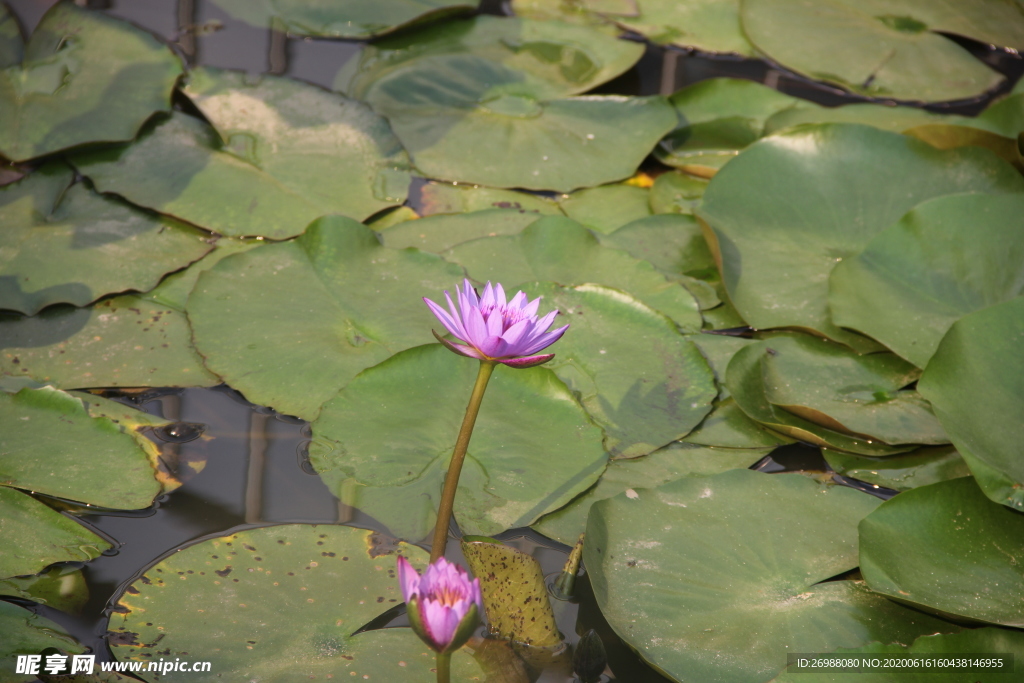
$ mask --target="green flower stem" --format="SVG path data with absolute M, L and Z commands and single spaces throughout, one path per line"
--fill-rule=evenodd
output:
M 450 668 L 451 652 L 447 653 L 437 653 L 436 656 L 437 683 L 450 683 Z
M 431 549 L 430 563 L 444 556 L 459 478 L 471 436 L 483 397 L 485 391 L 496 362 L 481 360 L 476 382 L 465 415 L 445 479 Z

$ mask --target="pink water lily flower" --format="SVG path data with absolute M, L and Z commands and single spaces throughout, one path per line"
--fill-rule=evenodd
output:
M 407 606 L 410 623 L 414 631 L 429 647 L 442 654 L 456 650 L 466 642 L 480 622 L 483 606 L 479 579 L 471 579 L 464 569 L 442 557 L 430 564 L 421 576 L 403 556 L 398 556 L 397 563 L 399 581 Z
M 554 354 L 535 355 L 558 340 L 570 325 L 566 325 L 552 331 L 547 331 L 558 314 L 557 309 L 538 319 L 536 314 L 541 297 L 529 302 L 525 293 L 520 291 L 508 302 L 501 284 L 493 285 L 488 281 L 482 296 L 478 295 L 467 278 L 462 290 L 457 289 L 459 307 L 457 311 L 448 292 L 444 291 L 449 311 L 424 297 L 425 303 L 450 333 L 467 345 L 455 344 L 444 339 L 434 332 L 435 337 L 449 349 L 461 355 L 481 360 L 495 361 L 517 369 L 539 365 L 553 358 Z

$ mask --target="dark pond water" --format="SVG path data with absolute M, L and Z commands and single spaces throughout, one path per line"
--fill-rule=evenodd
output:
M 105 660 L 112 658 L 105 642 L 106 612 L 123 587 L 159 559 L 180 546 L 250 527 L 282 523 L 338 523 L 387 531 L 373 519 L 339 502 L 327 489 L 304 458 L 310 428 L 306 423 L 248 403 L 237 393 L 224 387 L 208 390 L 156 390 L 124 400 L 147 411 L 183 423 L 171 433 L 151 434 L 169 459 L 206 460 L 206 469 L 150 509 L 141 512 L 83 516 L 84 521 L 113 540 L 117 549 L 84 567 L 91 593 L 81 617 L 71 617 L 42 607 L 38 611 L 61 623 Z M 170 42 L 189 63 L 281 74 L 329 87 L 340 67 L 358 51 L 358 42 L 296 39 L 272 30 L 254 28 L 233 20 L 213 3 L 201 0 L 90 0 L 77 2 L 134 22 Z M 637 66 L 599 91 L 626 94 L 670 93 L 689 83 L 721 75 L 763 81 L 791 94 L 829 105 L 860 100 L 783 72 L 762 61 L 712 57 L 651 47 Z M 560 605 L 560 629 L 573 642 L 585 628 L 596 628 L 608 647 L 611 668 L 620 679 L 639 683 L 667 680 L 640 663 L 615 637 L 594 606 L 585 581 L 579 588 L 579 605 Z M 502 538 L 537 557 L 549 575 L 560 570 L 568 549 L 526 529 L 502 534 Z M 767 471 L 827 469 L 816 449 L 791 445 L 754 466 Z M 978 45 L 967 46 L 1015 81 L 1024 69 L 1021 58 Z M 27 34 L 54 0 L 7 0 Z M 995 93 L 982 100 L 942 108 L 946 111 L 969 114 L 978 112 Z M 563 672 L 548 671 L 539 679 L 546 683 L 573 680 Z M 486 1 L 486 12 L 503 13 L 501 4 Z M 449 558 L 459 560 L 457 544 L 450 544 Z M 401 614 L 391 624 L 404 623 Z

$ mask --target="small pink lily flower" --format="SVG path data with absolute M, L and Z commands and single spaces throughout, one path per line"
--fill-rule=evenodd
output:
M 449 311 L 424 297 L 425 303 L 450 333 L 467 345 L 455 344 L 444 339 L 434 332 L 434 336 L 449 349 L 461 355 L 486 361 L 494 361 L 515 368 L 526 368 L 542 364 L 553 358 L 554 354 L 535 355 L 558 340 L 570 325 L 566 325 L 552 331 L 548 330 L 559 311 L 552 311 L 539 320 L 536 314 L 541 296 L 528 303 L 526 293 L 520 291 L 508 302 L 501 284 L 493 285 L 488 281 L 482 296 L 478 295 L 467 278 L 462 290 L 457 289 L 459 308 L 457 312 L 448 291 L 444 291 Z
M 465 643 L 479 624 L 483 608 L 479 579 L 470 579 L 468 573 L 461 567 L 448 561 L 442 557 L 431 563 L 421 576 L 402 555 L 397 558 L 398 576 L 413 630 L 426 644 L 438 653 L 445 654 L 455 651 Z

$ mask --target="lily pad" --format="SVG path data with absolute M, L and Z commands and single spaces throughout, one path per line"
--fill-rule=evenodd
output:
M 311 221 L 325 214 L 341 213 L 361 220 L 404 199 L 397 167 L 407 163 L 385 122 L 360 103 L 295 83 L 282 84 L 275 80 L 258 89 L 236 83 L 240 100 L 251 96 L 266 115 L 262 129 L 240 132 L 235 125 L 223 143 L 216 130 L 198 119 L 178 112 L 152 125 L 132 145 L 75 155 L 71 161 L 103 191 L 116 193 L 134 202 L 224 235 L 236 236 L 255 235 L 281 239 L 299 235 Z M 285 100 L 307 112 L 319 108 L 318 121 L 304 120 L 282 106 Z M 338 183 L 311 182 L 313 173 Z M 392 198 L 377 196 L 386 189 L 398 195 Z M 246 148 L 228 147 L 245 140 Z M 243 136 L 232 143 L 230 135 Z M 384 187 L 394 179 L 394 187 Z
M 559 632 L 548 594 L 544 573 L 538 561 L 531 555 L 487 537 L 470 536 L 462 538 L 461 547 L 472 574 L 479 577 L 490 632 L 500 638 L 536 647 L 554 647 L 562 644 L 562 636 Z
M 531 526 L 535 530 L 562 543 L 571 544 L 586 530 L 588 516 L 593 504 L 625 492 L 628 497 L 637 495 L 637 490 L 655 488 L 663 483 L 691 476 L 706 476 L 731 470 L 749 468 L 773 448 L 728 449 L 712 448 L 677 442 L 642 457 L 611 461 L 598 483 L 566 506 L 544 516 Z
M 380 231 L 381 241 L 387 247 L 398 249 L 412 247 L 425 251 L 440 254 L 462 243 L 479 238 L 518 234 L 526 227 L 540 218 L 539 213 L 506 209 L 491 209 L 457 214 L 434 214 Z
M 960 121 L 968 118 L 940 114 L 915 107 L 860 102 L 833 107 L 822 106 L 808 101 L 799 100 L 789 107 L 776 112 L 765 121 L 765 134 L 772 134 L 780 130 L 808 123 L 855 123 L 868 125 L 892 132 L 902 133 L 910 129 L 925 125 L 943 124 L 953 120 Z
M 129 174 L 118 182 L 138 187 L 140 200 L 148 196 L 154 208 L 187 212 L 198 221 L 217 222 L 214 228 L 232 235 L 260 234 L 249 225 L 254 212 L 277 237 L 299 234 L 310 219 L 334 212 L 362 220 L 387 207 L 401 204 L 406 198 L 410 179 L 408 156 L 386 122 L 365 104 L 293 79 L 264 76 L 254 83 L 243 73 L 207 68 L 193 69 L 184 92 L 219 133 L 220 141 L 210 140 L 209 132 L 192 123 L 190 128 L 165 141 L 149 139 L 145 145 L 169 145 L 166 171 L 155 168 L 152 154 L 132 152 L 119 171 Z M 151 166 L 146 186 L 130 177 L 134 163 Z M 224 199 L 233 198 L 241 183 L 246 194 L 227 206 Z M 170 178 L 155 177 L 166 172 Z
M 981 193 L 940 197 L 921 204 L 872 239 L 862 253 L 837 265 L 830 279 L 829 307 L 836 323 L 872 337 L 923 369 L 952 324 L 965 314 L 1024 295 L 1024 194 L 991 195 Z
M 424 215 L 467 213 L 492 209 L 504 209 L 537 213 L 547 215 L 561 215 L 562 211 L 554 200 L 542 195 L 497 188 L 437 182 L 429 182 L 421 187 L 419 201 Z
M 434 20 L 453 14 L 477 9 L 480 0 L 348 0 L 341 2 L 328 0 L 213 0 L 215 4 L 233 17 L 259 28 L 277 27 L 293 35 L 333 38 L 366 38 L 390 32 L 404 25 Z
M 570 218 L 599 233 L 605 234 L 613 232 L 626 224 L 651 215 L 651 211 L 648 199 L 649 189 L 620 183 L 578 190 L 559 202 L 562 211 Z
M 6 69 L 21 63 L 24 50 L 24 43 L 17 20 L 4 3 L 0 5 L 0 69 Z
M 423 296 L 435 296 L 463 278 L 463 271 L 436 256 L 412 250 L 395 250 L 384 247 L 372 231 L 350 219 L 337 216 L 318 219 L 295 241 L 268 245 L 226 258 L 200 276 L 187 304 L 196 346 L 210 368 L 256 404 L 271 406 L 281 412 L 313 420 L 321 405 L 358 373 L 401 350 L 427 341 L 436 321 L 422 301 Z
M 624 17 L 615 19 L 624 28 L 638 32 L 658 44 L 670 44 L 687 48 L 694 48 L 706 52 L 731 53 L 747 56 L 756 56 L 756 51 L 740 29 L 740 0 L 638 0 L 641 15 L 635 18 Z
M 887 659 L 895 663 L 902 663 L 907 655 L 922 655 L 931 658 L 950 658 L 983 654 L 1010 654 L 1017 663 L 1024 657 L 1024 634 L 1009 629 L 989 628 L 978 628 L 951 634 L 921 635 L 911 645 L 872 643 L 856 648 L 838 648 L 833 654 L 838 658 L 857 656 L 858 661 L 878 659 Z M 900 683 L 962 683 L 968 670 L 957 668 L 921 670 L 888 668 L 879 670 L 873 671 L 866 668 L 857 672 L 856 680 L 860 683 L 892 683 L 897 676 Z M 808 671 L 787 672 L 774 679 L 772 683 L 836 683 L 851 678 L 843 674 Z M 1020 674 L 995 669 L 984 671 L 984 683 L 1013 683 Z
M 631 222 L 606 235 L 598 237 L 603 244 L 621 249 L 656 266 L 661 272 L 703 278 L 718 275 L 714 260 L 709 250 L 697 220 L 691 215 L 670 213 L 651 216 Z
M 7 683 L 29 682 L 39 680 L 35 674 L 15 674 L 14 663 L 17 655 L 38 655 L 47 648 L 55 648 L 67 654 L 79 654 L 85 652 L 85 648 L 58 624 L 23 608 L 0 600 L 0 630 L 5 636 L 0 648 L 0 657 L 11 667 L 4 671 L 3 680 Z
M 708 184 L 706 179 L 677 171 L 669 171 L 658 176 L 650 190 L 649 200 L 652 212 L 656 214 L 673 213 L 692 214 L 694 209 L 699 203 Z
M 1024 623 L 1024 516 L 988 499 L 973 479 L 968 477 L 938 483 L 904 492 L 883 504 L 860 523 L 860 559 L 862 575 L 874 591 L 922 608 L 976 620 L 1020 628 Z
M 118 19 L 65 2 L 54 5 L 43 17 L 24 49 L 24 63 L 0 71 L 0 117 L 5 123 L 0 133 L 0 154 L 12 161 L 20 161 L 90 142 L 130 140 L 155 111 L 169 111 L 171 93 L 182 70 L 181 62 L 169 49 L 150 34 Z M 1 62 L 10 62 L 13 55 L 9 54 Z
M 245 252 L 259 246 L 263 243 L 261 239 L 244 240 L 221 237 L 215 241 L 213 250 L 187 268 L 167 276 L 154 288 L 145 293 L 142 298 L 152 303 L 162 305 L 180 312 L 185 311 L 189 295 L 200 275 L 214 266 L 228 256 Z
M 697 348 L 687 337 L 677 334 L 669 319 L 622 292 L 597 285 L 562 287 L 548 282 L 525 287 L 530 296 L 544 296 L 548 305 L 556 306 L 572 326 L 555 348 L 556 356 L 548 365 L 579 399 L 590 415 L 605 431 L 605 447 L 613 458 L 631 458 L 649 453 L 685 436 L 707 415 L 716 394 L 712 372 Z
M 407 628 L 372 631 L 355 635 L 356 630 L 403 599 L 395 571 L 396 556 L 404 555 L 419 568 L 426 564 L 426 552 L 368 530 L 342 526 L 293 524 L 246 530 L 183 547 L 146 571 L 120 597 L 109 622 L 111 650 L 119 661 L 149 661 L 180 657 L 194 660 L 199 654 L 215 662 L 214 669 L 206 673 L 188 672 L 187 679 L 198 681 L 306 678 L 333 676 L 357 679 L 426 683 L 434 681 L 434 654 Z M 464 652 L 453 654 L 453 680 L 481 680 L 476 663 Z M 146 673 L 155 682 L 184 677 L 171 674 Z
M 39 389 L 24 388 L 16 394 L 0 393 L 0 484 L 107 508 L 138 509 L 149 507 L 161 490 L 149 458 L 132 437 L 107 418 L 90 416 L 81 400 L 61 391 L 48 387 Z
M 1012 2 L 989 3 L 982 0 L 959 1 L 955 9 L 920 0 L 831 0 L 809 4 L 796 0 L 744 0 L 741 12 L 742 29 L 753 44 L 769 58 L 797 72 L 868 96 L 921 101 L 954 100 L 975 97 L 1001 83 L 1003 77 L 973 57 L 967 50 L 938 32 L 955 34 L 1004 47 L 1024 48 L 1024 9 Z
M 169 219 L 145 213 L 121 201 L 92 192 L 82 183 L 72 184 L 74 172 L 62 164 L 53 162 L 13 184 L 0 188 L 0 222 L 5 226 L 0 238 L 0 307 L 31 315 L 54 303 L 68 303 L 83 306 L 107 294 L 132 290 L 145 291 L 153 287 L 165 273 L 182 268 L 211 250 L 202 232 Z
M 359 375 L 325 405 L 313 427 L 314 440 L 310 450 L 311 462 L 331 491 L 345 499 L 349 479 L 366 486 L 355 491 L 357 507 L 388 525 L 392 532 L 411 540 L 420 540 L 433 528 L 443 481 L 477 371 L 477 364 L 435 344 L 407 350 Z M 543 367 L 520 370 L 498 368 L 491 380 L 471 440 L 455 502 L 455 517 L 464 532 L 486 536 L 532 523 L 543 514 L 559 508 L 596 481 L 608 460 L 601 443 L 601 434 L 551 370 Z
M 766 447 L 770 449 L 793 442 L 792 438 L 766 428 L 751 418 L 738 407 L 734 399 L 730 397 L 716 401 L 711 411 L 697 427 L 683 438 L 684 443 L 717 447 L 723 449 L 753 449 Z
M 855 124 L 823 124 L 799 127 L 759 140 L 710 182 L 698 215 L 709 227 L 708 239 L 717 257 L 729 298 L 743 318 L 756 328 L 797 327 L 810 329 L 861 351 L 880 350 L 876 343 L 836 326 L 829 317 L 827 277 L 840 261 L 862 252 L 871 239 L 920 202 L 942 195 L 967 192 L 1024 192 L 1024 180 L 1012 167 L 985 150 L 970 148 L 941 151 L 912 138 Z
M 923 447 L 912 452 L 881 458 L 875 458 L 854 455 L 822 448 L 822 454 L 828 463 L 838 474 L 878 486 L 903 491 L 943 481 L 970 476 L 970 471 L 963 459 L 952 446 Z
M 427 177 L 506 188 L 565 191 L 616 181 L 632 174 L 657 141 L 675 125 L 675 115 L 662 97 L 605 96 L 567 97 L 587 90 L 621 73 L 641 57 L 642 47 L 581 26 L 563 23 L 480 16 L 475 19 L 402 35 L 367 47 L 355 67 L 336 81 L 347 92 L 366 101 L 386 116 L 419 170 Z
M 765 474 L 745 469 L 709 476 L 678 479 L 653 489 L 634 490 L 597 503 L 591 511 L 583 555 L 599 607 L 616 633 L 655 667 L 677 681 L 698 680 L 707 683 L 760 683 L 774 678 L 785 665 L 784 652 L 829 652 L 838 647 L 858 647 L 873 641 L 908 643 L 921 634 L 956 631 L 960 628 L 901 606 L 869 591 L 861 582 L 829 579 L 857 567 L 857 524 L 881 502 L 876 498 L 848 488 L 825 486 L 799 474 Z
M 574 220 L 561 217 L 545 217 L 534 222 L 517 235 L 491 237 L 464 243 L 443 254 L 446 259 L 464 266 L 469 276 L 480 282 L 489 281 L 500 282 L 510 291 L 522 283 L 534 281 L 551 281 L 566 285 L 596 283 L 625 291 L 670 318 L 684 331 L 698 331 L 702 323 L 698 303 L 683 286 L 659 273 L 649 264 L 634 258 L 622 251 L 602 246 L 595 236 Z
M 681 121 L 677 128 L 660 142 L 655 151 L 657 158 L 664 163 L 700 177 L 710 178 L 726 163 L 763 135 L 766 121 L 772 114 L 792 106 L 800 100 L 753 81 L 725 78 L 717 78 L 698 82 L 675 93 L 669 100 L 680 114 Z
M 0 578 L 37 574 L 50 564 L 61 562 L 87 562 L 97 557 L 104 551 L 112 547 L 108 542 L 68 517 L 57 512 L 23 492 L 6 486 L 0 486 L 0 534 L 5 540 L 5 551 L 0 558 Z
M 0 315 L 0 372 L 49 382 L 63 389 L 94 387 L 171 387 L 216 385 L 221 381 L 203 366 L 202 360 L 192 346 L 188 322 L 182 311 L 136 296 L 123 296 L 105 300 L 88 308 L 54 306 L 32 317 Z
M 919 388 L 923 396 L 931 402 L 937 416 L 984 491 L 992 500 L 1019 510 L 1024 509 L 1024 461 L 1020 456 L 1020 445 L 1024 439 L 1024 424 L 1018 417 L 1024 413 L 1024 387 L 1020 380 L 1024 373 L 1024 356 L 1020 353 L 1024 332 L 1024 297 L 1016 298 L 966 315 L 950 327 L 919 381 Z
M 838 432 L 891 444 L 944 444 L 950 441 L 928 404 L 915 389 L 905 388 L 919 378 L 919 369 L 892 353 L 878 353 L 861 356 L 842 346 L 817 337 L 802 335 L 777 337 L 770 340 L 762 364 L 765 395 L 769 402 L 805 419 Z
M 89 598 L 89 588 L 82 572 L 82 565 L 74 563 L 56 565 L 36 575 L 24 577 L 13 577 L 0 580 L 0 595 L 10 596 L 39 603 L 70 614 L 79 615 Z
M 912 450 L 912 446 L 894 446 L 872 439 L 857 437 L 825 427 L 774 405 L 768 399 L 765 383 L 765 372 L 764 361 L 772 344 L 778 344 L 778 337 L 770 341 L 763 341 L 746 346 L 735 354 L 726 371 L 726 386 L 739 407 L 752 419 L 769 429 L 780 432 L 792 438 L 818 445 L 857 454 L 873 456 L 883 456 Z

